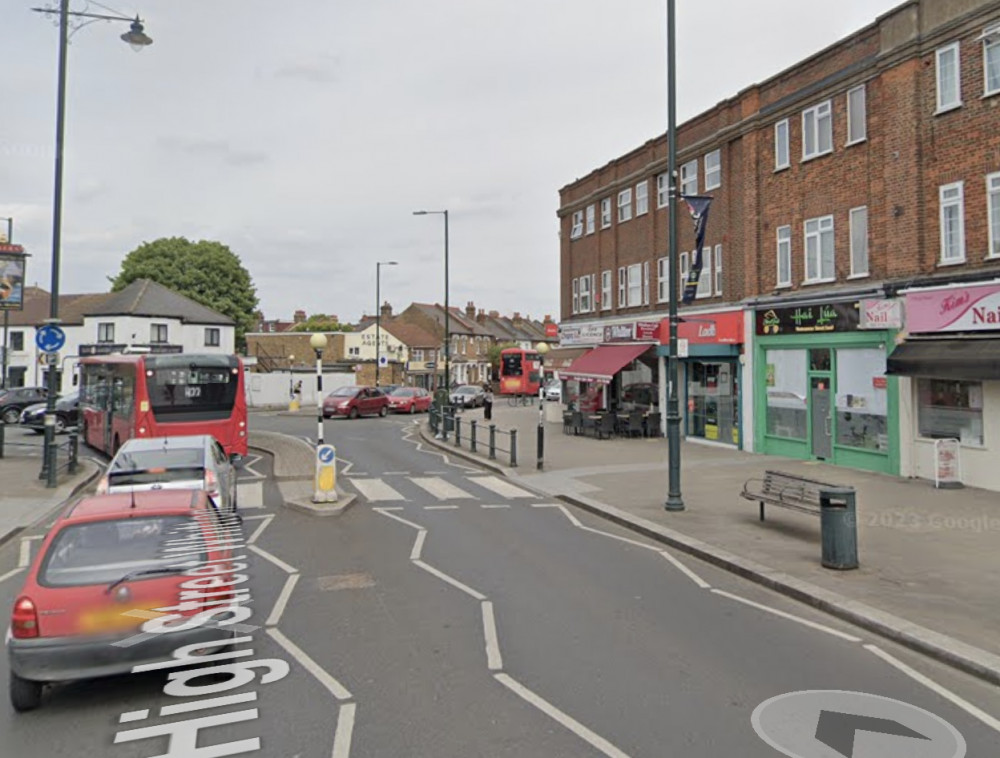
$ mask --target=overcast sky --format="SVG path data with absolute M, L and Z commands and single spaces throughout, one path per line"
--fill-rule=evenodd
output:
M 441 216 L 413 217 L 411 211 L 450 209 L 450 302 L 504 311 L 558 316 L 558 188 L 666 130 L 666 0 L 268 0 L 142 0 L 139 6 L 104 3 L 125 15 L 141 14 L 154 44 L 137 54 L 117 38 L 128 24 L 98 22 L 75 33 L 69 51 L 61 291 L 105 292 L 123 257 L 142 242 L 165 236 L 220 240 L 241 258 L 257 286 L 261 308 L 269 318 L 289 318 L 297 307 L 354 321 L 375 306 L 375 260 L 398 260 L 399 267 L 382 270 L 382 295 L 398 309 L 413 301 L 444 301 L 443 221 Z M 678 113 L 682 121 L 874 21 L 898 0 L 678 0 Z M 15 239 L 31 252 L 27 280 L 49 289 L 58 33 L 50 18 L 29 10 L 46 0 L 4 0 L 0 104 L 0 216 L 15 216 Z M 72 0 L 71 9 L 107 13 L 95 3 Z

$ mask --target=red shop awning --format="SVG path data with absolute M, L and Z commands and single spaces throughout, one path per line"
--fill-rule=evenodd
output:
M 650 348 L 651 344 L 624 344 L 620 345 L 605 345 L 599 346 L 574 361 L 567 369 L 560 371 L 560 378 L 570 380 L 609 383 L 616 373 Z

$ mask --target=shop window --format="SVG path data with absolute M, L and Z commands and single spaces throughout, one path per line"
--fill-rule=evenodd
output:
M 767 350 L 765 360 L 765 379 L 767 408 L 766 417 L 767 423 L 766 428 L 769 435 L 780 437 L 805 440 L 807 436 L 807 358 L 805 350 Z
M 831 352 L 829 348 L 810 349 L 810 370 L 827 372 L 831 370 Z
M 918 430 L 921 437 L 933 439 L 956 438 L 966 445 L 983 446 L 983 385 L 979 382 L 972 382 L 921 378 L 917 380 L 918 404 Z
M 887 395 L 886 363 L 884 350 L 872 348 L 840 349 L 836 353 L 837 363 L 836 424 L 838 445 L 888 452 Z
M 12 352 L 20 352 L 24 351 L 24 331 L 14 331 L 10 333 L 10 338 L 9 347 Z

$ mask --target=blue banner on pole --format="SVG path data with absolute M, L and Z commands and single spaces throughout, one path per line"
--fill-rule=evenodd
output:
M 713 198 L 709 196 L 696 196 L 682 195 L 681 197 L 687 205 L 695 226 L 696 245 L 683 289 L 682 302 L 687 305 L 695 300 L 703 266 L 703 247 L 710 205 Z

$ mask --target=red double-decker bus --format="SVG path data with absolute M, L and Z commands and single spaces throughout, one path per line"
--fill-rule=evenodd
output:
M 82 438 L 87 445 L 113 456 L 123 442 L 134 437 L 155 437 L 206 434 L 214 436 L 232 459 L 247 455 L 247 408 L 242 360 L 231 355 L 177 353 L 134 355 L 121 354 L 83 357 L 79 361 Z
M 500 358 L 500 395 L 527 395 L 534 396 L 538 395 L 542 380 L 542 358 L 536 351 L 519 348 L 506 348 L 501 351 Z

